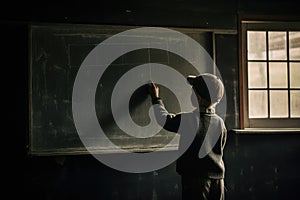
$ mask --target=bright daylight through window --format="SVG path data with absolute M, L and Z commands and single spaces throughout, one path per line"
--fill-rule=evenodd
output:
M 265 27 L 260 23 L 257 27 L 253 24 L 244 26 L 243 32 L 244 36 L 243 49 L 244 47 L 243 67 L 244 79 L 242 84 L 245 84 L 244 91 L 244 115 L 245 127 L 248 128 L 262 127 L 266 126 L 266 128 L 283 126 L 284 128 L 299 127 L 300 109 L 300 31 L 287 28 L 275 28 L 269 25 Z M 278 122 L 284 122 L 279 125 Z

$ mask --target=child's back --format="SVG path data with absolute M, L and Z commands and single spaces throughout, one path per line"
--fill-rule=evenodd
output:
M 188 82 L 192 85 L 194 91 L 197 97 L 197 102 L 193 102 L 197 108 L 193 112 L 173 114 L 168 113 L 164 106 L 163 102 L 159 97 L 159 88 L 153 83 L 153 88 L 150 92 L 153 104 L 158 104 L 160 105 L 155 107 L 154 112 L 158 119 L 164 117 L 166 119 L 162 125 L 167 131 L 178 132 L 181 136 L 179 147 L 179 151 L 181 151 L 182 144 L 187 142 L 181 138 L 185 138 L 187 134 L 192 134 L 196 132 L 193 142 L 177 161 L 177 172 L 181 175 L 182 181 L 182 195 L 183 199 L 224 199 L 224 184 L 225 168 L 223 160 L 223 151 L 226 141 L 226 136 L 227 132 L 223 119 L 218 116 L 215 112 L 215 107 L 222 98 L 224 91 L 223 83 L 215 76 L 211 74 L 204 74 L 197 76 L 191 76 L 187 78 Z M 181 131 L 180 125 L 182 122 L 186 123 Z

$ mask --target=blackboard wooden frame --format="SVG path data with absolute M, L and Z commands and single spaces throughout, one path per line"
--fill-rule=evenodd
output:
M 43 111 L 35 112 L 36 102 L 42 99 L 47 104 L 41 104 L 39 108 L 43 109 L 45 105 L 48 110 L 59 109 L 63 110 L 65 108 L 56 102 L 59 101 L 66 104 L 70 103 L 70 99 L 55 99 L 59 94 L 55 94 L 57 87 L 60 95 L 65 95 L 64 91 L 68 90 L 68 86 L 57 85 L 53 84 L 60 82 L 52 80 L 54 78 L 64 82 L 66 76 L 60 75 L 65 73 L 63 67 L 65 63 L 70 70 L 66 73 L 76 73 L 76 63 L 78 65 L 78 61 L 70 60 L 70 56 L 66 56 L 65 60 L 61 59 L 61 55 L 57 49 L 55 49 L 55 38 L 53 41 L 49 40 L 45 37 L 35 35 L 36 31 L 40 31 L 47 35 L 51 38 L 53 35 L 49 35 L 49 31 L 58 30 L 58 32 L 62 30 L 68 32 L 75 37 L 81 34 L 76 33 L 79 30 L 90 31 L 94 34 L 100 31 L 100 35 L 105 31 L 112 35 L 124 30 L 132 29 L 138 27 L 132 26 L 91 25 L 81 24 L 57 24 L 53 23 L 49 24 L 36 24 L 31 24 L 29 27 L 30 55 L 29 85 L 30 91 L 29 99 L 30 97 L 29 114 L 30 123 L 28 153 L 32 155 L 67 155 L 88 154 L 88 152 L 78 139 L 72 139 L 72 145 L 64 145 L 64 139 L 57 139 L 58 148 L 49 147 L 49 140 L 51 140 L 43 129 L 43 127 L 48 127 L 47 131 L 56 136 L 60 134 L 56 129 L 58 123 L 71 123 L 72 121 L 70 113 L 70 109 L 64 111 L 66 115 L 60 116 L 52 116 L 54 120 L 50 121 L 38 123 L 34 120 L 41 120 L 45 117 L 51 117 L 51 113 L 44 109 Z M 215 58 L 215 52 L 213 34 L 235 34 L 235 30 L 213 30 L 189 28 L 172 28 L 178 31 L 182 32 L 196 38 L 207 51 Z M 47 95 L 39 93 L 36 94 L 37 88 L 50 87 L 49 92 Z M 142 149 L 137 147 L 128 150 L 136 152 L 146 152 L 152 150 L 148 148 Z M 40 84 L 35 84 L 37 80 L 41 83 L 41 79 L 46 79 L 53 82 L 52 86 L 44 80 L 44 85 Z M 45 48 L 39 48 L 44 45 L 53 48 L 51 53 Z M 50 93 L 52 88 L 52 103 L 48 104 L 49 96 Z M 56 60 L 60 60 L 55 63 L 51 63 L 51 57 L 55 57 Z M 37 62 L 40 62 L 40 68 L 35 68 Z M 76 52 L 76 46 L 74 49 L 70 50 L 70 47 L 67 51 L 73 51 Z M 63 37 L 64 34 L 58 33 L 54 34 Z M 114 153 L 116 152 L 112 149 L 107 153 Z M 36 73 L 36 69 L 40 70 L 40 74 Z M 169 150 L 174 150 L 175 146 L 169 148 Z M 47 65 L 51 65 L 51 69 L 47 68 Z M 37 94 L 38 94 L 40 99 L 36 100 Z M 62 44 L 59 48 L 65 48 Z M 63 41 L 58 39 L 56 37 L 56 41 Z M 86 51 L 90 51 L 87 46 Z M 39 127 L 41 131 L 36 131 Z M 90 36 L 86 35 L 84 36 L 88 38 Z M 95 149 L 95 153 L 97 153 L 97 149 Z M 103 153 L 103 151 L 99 151 L 99 153 Z M 75 142 L 78 146 L 74 145 Z M 66 39 L 64 41 L 66 44 Z

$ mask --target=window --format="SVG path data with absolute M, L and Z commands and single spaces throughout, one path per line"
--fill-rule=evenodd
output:
M 272 22 L 250 21 L 241 21 L 241 28 L 241 86 L 241 128 L 300 128 L 300 23 L 296 22 Z

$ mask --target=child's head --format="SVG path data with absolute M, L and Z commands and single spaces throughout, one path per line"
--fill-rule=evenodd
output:
M 218 104 L 222 98 L 224 93 L 224 86 L 221 80 L 216 76 L 212 74 L 206 73 L 195 76 L 189 76 L 187 77 L 187 81 L 191 84 L 196 94 L 196 95 L 202 99 L 201 104 L 207 106 L 205 107 L 209 107 Z

